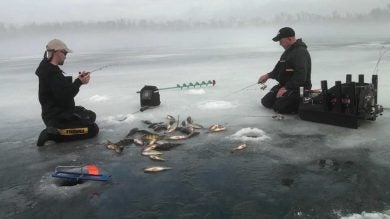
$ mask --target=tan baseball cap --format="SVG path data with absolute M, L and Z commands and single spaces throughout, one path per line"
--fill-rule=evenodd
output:
M 58 39 L 54 39 L 50 41 L 49 41 L 47 45 L 46 46 L 46 50 L 49 51 L 53 51 L 64 50 L 69 53 L 72 53 L 73 51 L 67 47 L 65 43 L 62 41 Z

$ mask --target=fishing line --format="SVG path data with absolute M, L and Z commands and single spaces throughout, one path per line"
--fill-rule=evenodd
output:
M 90 73 L 102 70 L 105 68 L 107 68 L 114 65 L 115 64 L 107 64 L 109 65 L 105 65 L 95 69 L 91 70 Z
M 231 92 L 222 98 L 224 98 L 228 97 L 234 94 L 236 94 L 240 92 L 256 85 L 260 85 L 260 90 L 265 90 L 267 87 L 267 85 L 263 83 L 255 83 L 251 84 L 242 88 Z
M 259 83 L 253 83 L 255 84 L 251 84 L 238 90 L 232 92 L 231 94 L 234 94 L 242 91 L 248 88 L 258 84 Z
M 128 61 L 122 61 L 124 62 L 119 62 L 110 64 L 104 65 L 98 68 L 94 69 L 88 72 L 90 72 L 90 73 L 94 72 L 99 71 L 112 66 L 116 66 L 128 64 Z
M 385 49 L 385 47 L 384 45 L 381 49 L 381 51 L 379 53 L 379 57 L 377 62 L 373 71 L 373 75 L 378 75 L 379 67 L 379 65 L 382 60 L 384 56 L 390 49 Z
M 237 116 L 251 118 L 271 118 L 277 120 L 282 120 L 286 117 L 284 115 L 280 114 L 273 114 L 271 115 L 233 115 L 233 116 Z M 231 113 L 229 116 L 232 116 Z

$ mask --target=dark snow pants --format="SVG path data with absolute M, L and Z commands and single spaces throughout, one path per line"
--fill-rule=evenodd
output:
M 281 87 L 280 85 L 275 85 L 261 100 L 262 105 L 266 107 L 266 108 L 270 108 L 274 110 L 274 111 L 278 113 L 283 114 L 297 113 L 300 101 L 299 91 L 287 90 L 287 92 L 281 97 L 277 98 L 276 96 L 278 91 Z
M 78 140 L 84 139 L 91 138 L 97 135 L 100 130 L 95 122 L 96 118 L 96 114 L 92 111 L 80 106 L 76 106 L 72 111 L 65 112 L 61 114 L 54 119 L 45 122 L 47 127 L 46 129 L 50 135 L 50 140 L 55 140 L 53 141 L 60 142 Z

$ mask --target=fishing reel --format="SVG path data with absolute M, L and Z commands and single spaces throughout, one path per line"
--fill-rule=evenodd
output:
M 265 90 L 267 87 L 267 85 L 263 83 L 258 84 L 260 85 L 260 89 L 263 90 Z

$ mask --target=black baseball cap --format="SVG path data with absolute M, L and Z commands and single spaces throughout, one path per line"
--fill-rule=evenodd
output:
M 295 32 L 292 28 L 288 27 L 284 27 L 280 29 L 278 33 L 272 40 L 276 42 L 283 38 L 288 37 L 293 37 L 295 36 Z

